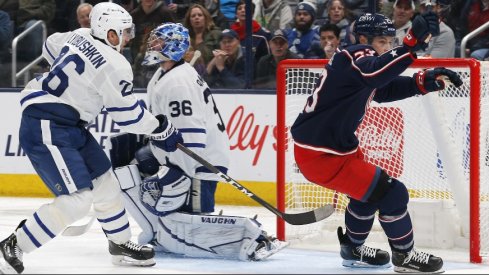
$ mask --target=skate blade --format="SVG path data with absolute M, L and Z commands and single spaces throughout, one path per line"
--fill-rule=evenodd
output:
M 125 266 L 132 266 L 147 267 L 154 266 L 156 263 L 154 259 L 154 258 L 149 259 L 145 260 L 138 260 L 125 256 L 119 255 L 121 256 L 114 256 L 113 254 L 112 258 L 112 262 L 114 265 Z
M 404 267 L 394 267 L 394 271 L 398 273 L 408 273 L 425 274 L 438 274 L 446 272 L 442 269 L 436 271 L 430 272 L 422 272 L 418 270 L 406 268 Z
M 2 253 L 0 251 L 0 274 L 20 274 L 9 264 L 8 263 L 4 258 Z
M 289 245 L 289 243 L 284 241 L 275 241 L 274 243 L 273 241 L 274 248 L 270 250 L 265 250 L 267 249 L 263 248 L 255 252 L 254 261 L 261 261 L 266 259 L 275 254 Z
M 367 264 L 369 263 L 353 260 L 343 260 L 342 265 L 346 267 L 357 268 L 378 268 L 383 269 L 390 268 L 392 264 L 388 263 L 384 265 L 377 265 Z

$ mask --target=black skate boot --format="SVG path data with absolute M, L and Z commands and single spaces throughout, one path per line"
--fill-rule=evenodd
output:
M 263 260 L 267 258 L 288 246 L 288 242 L 278 240 L 277 238 L 269 235 L 264 231 L 256 240 L 258 244 L 254 249 L 253 253 L 249 256 L 249 260 L 254 261 L 259 261 Z
M 394 266 L 394 271 L 401 273 L 443 273 L 442 267 L 443 265 L 443 260 L 439 257 L 434 256 L 430 254 L 418 251 L 413 248 L 410 252 L 399 252 L 392 249 L 392 262 Z
M 365 245 L 357 246 L 351 242 L 347 235 L 343 233 L 342 227 L 338 227 L 337 232 L 341 247 L 340 254 L 343 259 L 342 265 L 346 267 L 363 268 L 386 268 L 390 267 L 390 256 L 388 252 L 383 250 L 369 247 Z
M 123 244 L 117 244 L 109 240 L 109 251 L 112 256 L 112 262 L 114 265 L 137 266 L 151 266 L 155 265 L 154 257 L 155 253 L 153 248 L 149 246 L 145 246 L 137 244 L 131 241 L 130 240 Z
M 11 235 L 0 243 L 0 251 L 1 249 L 0 258 L 0 274 L 19 274 L 23 272 L 24 268 L 22 260 L 23 254 L 22 250 L 20 248 L 17 243 L 17 238 L 14 232 Z M 16 231 L 25 224 L 26 220 L 22 220 L 15 231 Z

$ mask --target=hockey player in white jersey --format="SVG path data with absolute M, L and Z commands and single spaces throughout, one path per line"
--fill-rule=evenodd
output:
M 50 71 L 30 81 L 20 95 L 22 114 L 19 136 L 21 145 L 37 173 L 55 197 L 52 203 L 43 205 L 28 219 L 21 222 L 14 233 L 0 243 L 0 273 L 23 273 L 22 254 L 34 251 L 63 231 L 67 226 L 84 217 L 92 206 L 109 243 L 108 247 L 114 264 L 125 265 L 151 266 L 155 264 L 153 247 L 139 245 L 130 241 L 131 234 L 127 215 L 117 179 L 113 172 L 109 158 L 85 126 L 94 119 L 104 107 L 122 131 L 148 135 L 152 145 L 167 151 L 176 151 L 176 144 L 183 142 L 182 136 L 163 115 L 155 117 L 143 107 L 132 93 L 132 83 L 133 77 L 130 65 L 119 51 L 133 36 L 132 18 L 121 6 L 111 3 L 101 3 L 94 6 L 90 16 L 91 28 L 81 28 L 71 32 L 53 34 L 45 41 L 42 54 L 51 66 Z
M 262 260 L 284 248 L 286 243 L 268 235 L 262 229 L 261 225 L 256 219 L 234 216 L 211 215 L 214 210 L 214 196 L 219 177 L 179 150 L 172 152 L 166 152 L 150 144 L 137 151 L 131 165 L 115 168 L 126 202 L 126 207 L 142 229 L 139 239 L 140 244 L 152 243 L 160 250 L 192 257 L 221 258 L 245 260 Z M 163 114 L 170 117 L 184 137 L 186 146 L 212 163 L 225 174 L 229 163 L 230 146 L 224 123 L 207 84 L 192 66 L 184 61 L 183 57 L 189 46 L 188 30 L 180 24 L 168 23 L 159 26 L 152 31 L 148 40 L 148 49 L 143 64 L 161 64 L 147 86 L 149 110 L 154 114 Z M 112 161 L 121 165 L 120 156 L 128 153 L 127 136 L 118 136 L 111 139 L 113 147 L 111 151 Z M 141 180 L 140 174 L 147 177 Z

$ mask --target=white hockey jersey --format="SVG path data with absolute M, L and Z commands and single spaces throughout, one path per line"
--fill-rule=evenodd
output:
M 217 168 L 228 168 L 230 147 L 229 138 L 225 130 L 225 125 L 207 84 L 192 66 L 185 62 L 181 62 L 166 73 L 160 68 L 155 72 L 147 87 L 149 109 L 153 115 L 164 114 L 182 134 L 184 139 L 184 145 L 205 159 Z M 179 150 L 169 153 L 152 145 L 152 151 L 161 164 L 165 164 L 166 156 L 171 163 L 179 166 L 188 176 L 203 180 L 220 180 L 220 177 L 211 172 Z
M 29 105 L 39 103 L 63 103 L 71 106 L 78 111 L 82 120 L 89 122 L 93 120 L 104 107 L 116 123 L 125 131 L 140 134 L 151 134 L 159 124 L 158 120 L 143 107 L 132 93 L 133 87 L 133 73 L 130 65 L 122 55 L 109 46 L 91 36 L 89 28 L 81 28 L 71 32 L 53 34 L 47 38 L 43 48 L 43 56 L 51 66 L 51 71 L 30 81 L 21 93 L 21 105 L 23 110 Z

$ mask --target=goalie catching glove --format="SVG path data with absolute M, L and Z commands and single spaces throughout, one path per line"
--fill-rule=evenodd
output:
M 191 184 L 191 179 L 184 174 L 183 171 L 176 167 L 170 167 L 165 165 L 161 165 L 158 173 L 150 177 L 145 178 L 140 185 L 140 198 L 142 203 L 148 211 L 158 216 L 164 216 L 170 213 L 177 211 L 188 202 L 190 194 Z
M 425 69 L 418 72 L 413 75 L 414 80 L 415 78 L 416 85 L 419 91 L 423 94 L 430 92 L 442 90 L 446 88 L 447 84 L 452 84 L 458 88 L 463 84 L 462 80 L 459 75 L 455 72 L 451 70 L 447 69 L 443 67 L 439 67 L 432 69 Z
M 182 135 L 173 125 L 167 118 L 166 116 L 160 114 L 156 116 L 160 123 L 159 127 L 156 128 L 150 136 L 153 145 L 158 147 L 162 149 L 167 152 L 172 152 L 176 151 L 178 143 L 183 144 L 183 139 Z
M 438 15 L 432 11 L 428 11 L 428 12 L 418 15 L 413 19 L 412 26 L 404 38 L 403 41 L 404 46 L 413 52 L 420 50 L 425 50 L 428 45 L 429 40 L 429 36 L 436 36 L 440 34 L 439 20 Z

